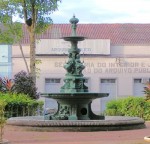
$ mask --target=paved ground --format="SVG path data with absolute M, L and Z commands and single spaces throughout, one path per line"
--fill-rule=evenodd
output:
M 12 126 L 8 126 L 8 124 L 5 128 L 4 138 L 9 140 L 11 143 L 12 144 L 147 144 L 149 143 L 143 140 L 144 136 L 150 136 L 150 122 L 146 122 L 146 127 L 148 128 L 136 130 L 115 131 L 110 131 L 90 132 L 43 132 L 31 131 L 27 131 L 21 127 Z

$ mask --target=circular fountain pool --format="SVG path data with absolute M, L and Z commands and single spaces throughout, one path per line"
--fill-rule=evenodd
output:
M 44 116 L 31 116 L 27 117 L 16 117 L 8 119 L 7 122 L 8 125 L 21 126 L 29 130 L 48 131 L 104 131 L 121 130 L 138 129 L 145 128 L 144 120 L 140 118 L 136 117 L 115 116 L 105 116 L 105 120 L 44 120 Z

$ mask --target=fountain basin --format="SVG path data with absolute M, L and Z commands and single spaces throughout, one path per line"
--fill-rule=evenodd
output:
M 109 94 L 107 93 L 91 93 L 87 92 L 81 93 L 77 92 L 79 93 L 42 93 L 42 96 L 49 98 L 61 99 L 65 98 L 66 99 L 70 98 L 68 99 L 89 99 L 93 100 L 93 99 L 105 97 L 109 96 Z
M 82 41 L 86 38 L 82 36 L 70 36 L 62 38 L 66 41 Z
M 119 130 L 123 130 L 138 129 L 145 128 L 144 120 L 140 118 L 136 117 L 115 116 L 105 116 L 105 120 L 44 120 L 44 116 L 30 116 L 28 117 L 16 117 L 8 119 L 7 122 L 8 125 L 21 126 L 28 130 L 47 131 L 106 131 Z
M 57 113 L 52 116 L 50 115 L 45 115 L 45 120 L 81 120 L 97 120 L 104 119 L 104 116 L 95 115 L 92 111 L 91 106 L 92 100 L 98 98 L 106 97 L 110 94 L 106 93 L 94 93 L 82 92 L 79 92 L 75 93 L 56 93 L 46 94 L 42 94 L 44 97 L 51 98 L 56 100 L 58 104 L 58 109 Z

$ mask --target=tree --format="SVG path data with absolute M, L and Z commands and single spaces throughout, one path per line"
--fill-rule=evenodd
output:
M 23 58 L 26 68 L 28 75 L 29 73 L 29 68 L 26 60 L 24 55 L 22 46 L 21 41 L 23 34 L 22 28 L 22 24 L 17 22 L 10 21 L 9 23 L 3 23 L 3 25 L 1 25 L 0 30 L 0 43 L 6 44 L 10 44 L 10 45 L 14 44 L 18 44 L 21 52 L 21 54 Z M 4 21 L 8 19 L 4 17 L 3 17 Z
M 36 61 L 35 56 L 35 47 L 36 49 L 35 38 L 36 34 L 44 32 L 52 22 L 52 19 L 50 18 L 50 14 L 56 10 L 57 10 L 58 6 L 58 2 L 61 2 L 61 0 L 0 0 L 0 22 L 3 24 L 9 24 L 11 20 L 11 23 L 13 18 L 13 17 L 17 16 L 21 19 L 23 19 L 26 25 L 27 30 L 29 35 L 30 43 L 30 74 L 33 78 L 34 82 L 36 81 L 36 77 L 35 64 Z
M 21 41 L 23 34 L 22 28 L 22 24 L 18 22 L 13 22 L 13 18 L 14 10 L 9 8 L 8 5 L 10 4 L 7 2 L 2 1 L 4 0 L 0 0 L 0 25 L 1 23 L 0 28 L 0 43 L 9 44 L 16 44 L 16 42 L 19 46 L 22 56 L 24 60 L 27 71 L 29 74 L 29 69 L 23 52 L 22 48 Z

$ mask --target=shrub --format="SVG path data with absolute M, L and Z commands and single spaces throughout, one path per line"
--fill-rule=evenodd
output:
M 145 100 L 144 111 L 144 115 L 143 116 L 144 120 L 150 120 L 150 100 L 146 101 Z
M 118 99 L 119 100 L 113 100 L 109 101 L 106 105 L 106 109 L 105 114 L 108 115 L 114 116 L 118 115 L 122 115 L 121 108 L 122 110 L 122 100 Z
M 43 102 L 42 101 L 38 101 L 30 98 L 29 96 L 24 94 L 8 93 L 0 93 L 0 101 L 5 101 L 7 103 L 5 107 L 5 114 L 7 118 L 11 117 L 22 116 L 26 116 L 37 115 L 38 110 L 39 111 L 42 111 L 43 106 Z
M 124 99 L 123 100 L 122 104 L 122 108 L 121 112 L 126 116 L 135 116 L 143 118 L 144 112 L 144 106 L 145 102 L 144 98 L 140 97 L 135 97 L 132 96 L 128 97 Z
M 140 117 L 144 119 L 145 120 L 150 120 L 150 100 L 147 100 L 147 101 L 142 97 L 137 97 L 129 96 L 129 97 L 116 100 L 112 100 L 107 103 L 106 106 L 106 115 L 118 115 L 127 116 Z
M 3 110 L 5 110 L 6 102 L 2 100 L 0 100 L 0 142 L 4 141 L 3 140 L 4 128 L 6 121 L 5 115 L 5 111 Z
M 14 76 L 14 91 L 19 94 L 19 93 L 23 93 L 29 95 L 31 98 L 36 99 L 40 96 L 39 95 L 37 92 L 37 89 L 33 80 L 32 77 L 25 72 L 23 71 L 22 71 L 18 73 Z

